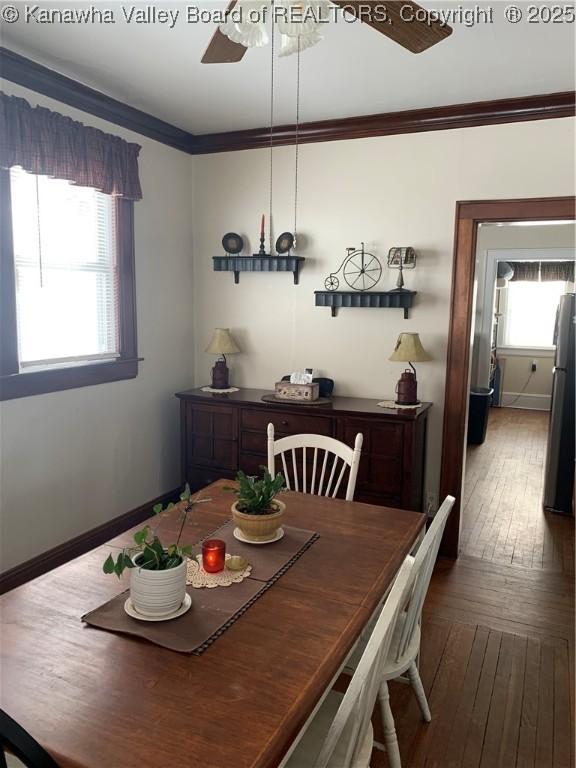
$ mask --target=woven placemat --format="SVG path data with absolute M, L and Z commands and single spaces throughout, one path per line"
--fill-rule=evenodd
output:
M 190 586 L 186 589 L 192 600 L 192 607 L 180 617 L 162 622 L 150 622 L 133 619 L 125 613 L 124 604 L 129 594 L 128 590 L 83 616 L 81 620 L 92 627 L 137 637 L 177 652 L 200 655 L 222 634 L 265 592 L 286 572 L 319 537 L 317 533 L 308 530 L 284 526 L 285 536 L 279 541 L 263 546 L 250 546 L 237 541 L 233 536 L 234 527 L 230 521 L 205 538 L 219 537 L 227 541 L 227 549 L 246 558 L 252 566 L 252 574 L 241 582 L 224 589 L 195 589 Z M 232 537 L 229 548 L 227 540 Z M 250 554 L 245 554 L 245 547 Z

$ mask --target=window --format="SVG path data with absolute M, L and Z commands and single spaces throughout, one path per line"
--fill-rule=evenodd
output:
M 566 281 L 511 281 L 507 283 L 506 296 L 506 308 L 504 318 L 504 346 L 519 347 L 552 347 L 554 343 L 554 329 L 557 309 L 561 295 L 566 292 Z
M 3 399 L 133 377 L 137 374 L 133 272 L 132 219 L 133 203 L 58 179 L 34 175 L 14 166 L 10 171 L 3 171 L 2 208 L 2 244 L 2 367 L 1 388 Z

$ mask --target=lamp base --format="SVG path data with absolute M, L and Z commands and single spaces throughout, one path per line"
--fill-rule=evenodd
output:
M 397 401 L 394 401 L 396 405 L 405 406 L 419 406 L 421 403 L 420 399 L 413 402 L 400 401 L 396 400 Z
M 418 405 L 419 401 L 417 395 L 417 382 L 415 373 L 410 370 L 405 370 L 402 374 L 396 386 L 396 405 Z
M 229 388 L 229 370 L 225 360 L 217 360 L 212 370 L 212 381 L 211 386 L 215 389 L 225 389 Z

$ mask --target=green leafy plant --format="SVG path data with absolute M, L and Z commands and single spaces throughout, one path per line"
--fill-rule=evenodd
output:
M 110 553 L 102 566 L 105 574 L 114 574 L 119 578 L 125 570 L 137 567 L 149 570 L 165 570 L 177 567 L 182 561 L 184 556 L 192 554 L 192 545 L 180 546 L 179 542 L 188 514 L 195 502 L 191 497 L 190 489 L 188 483 L 180 496 L 180 504 L 182 512 L 181 524 L 176 543 L 165 546 L 148 524 L 134 534 L 135 548 L 125 548 L 115 559 Z M 153 512 L 157 515 L 164 511 L 162 504 L 158 504 L 153 507 Z M 175 507 L 175 503 L 168 503 L 166 511 Z
M 278 493 L 285 489 L 285 479 L 281 472 L 273 478 L 266 467 L 262 466 L 263 473 L 261 478 L 254 476 L 247 476 L 241 469 L 235 477 L 239 488 L 226 487 L 225 490 L 233 492 L 238 496 L 237 508 L 241 513 L 256 515 L 265 515 L 272 514 L 277 511 L 271 504 Z

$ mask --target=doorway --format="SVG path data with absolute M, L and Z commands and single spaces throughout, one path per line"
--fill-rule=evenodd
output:
M 473 325 L 475 290 L 476 260 L 479 230 L 482 224 L 497 223 L 574 221 L 575 197 L 503 201 L 458 202 L 456 208 L 455 245 L 445 401 L 441 480 L 441 495 L 452 494 L 458 499 L 448 524 L 442 545 L 442 554 L 457 558 L 461 546 L 463 483 L 466 461 L 465 452 L 472 353 L 471 344 Z
M 557 316 L 562 297 L 574 291 L 574 227 L 572 223 L 531 221 L 479 224 L 477 239 L 469 406 L 460 545 L 460 554 L 502 564 L 561 571 L 571 571 L 571 552 L 563 532 L 564 524 L 551 515 L 541 514 L 545 492 L 555 494 L 558 480 L 550 470 L 545 483 L 552 390 L 557 376 L 554 372 Z M 571 493 L 564 493 L 559 503 L 568 514 L 571 509 Z M 561 420 L 566 420 L 565 408 L 557 407 Z

